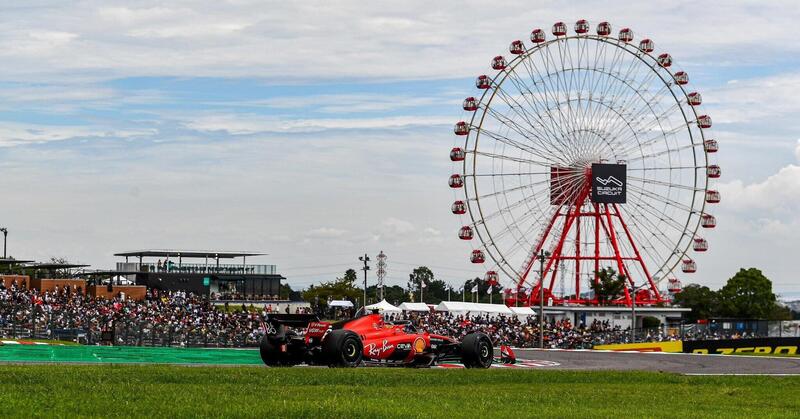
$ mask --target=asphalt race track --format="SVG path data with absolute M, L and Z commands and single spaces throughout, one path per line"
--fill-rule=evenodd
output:
M 545 368 L 564 370 L 629 370 L 667 372 L 685 374 L 741 374 L 800 375 L 800 358 L 791 358 L 727 355 L 697 355 L 693 354 L 649 352 L 645 353 L 618 352 L 585 350 L 581 351 L 524 349 L 515 349 L 517 360 L 527 360 L 548 361 L 559 364 Z
M 549 369 L 558 370 L 618 370 L 667 372 L 685 374 L 741 374 L 800 375 L 800 358 L 721 355 L 700 355 L 676 353 L 644 352 L 614 352 L 610 351 L 515 349 L 518 362 L 513 365 L 493 364 L 494 368 Z M 146 347 L 74 346 L 34 344 L 9 344 L 0 347 L 0 363 L 139 364 L 164 364 L 222 366 L 263 366 L 258 351 L 253 349 L 174 348 Z M 459 364 L 443 364 L 438 368 L 464 368 Z

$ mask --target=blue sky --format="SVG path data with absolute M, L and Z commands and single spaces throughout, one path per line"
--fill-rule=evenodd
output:
M 535 27 L 548 28 L 555 20 L 606 20 L 654 39 L 657 51 L 669 51 L 703 97 L 721 148 L 723 202 L 716 211 L 720 227 L 707 235 L 712 250 L 697 258 L 700 272 L 682 280 L 718 287 L 740 267 L 759 266 L 772 278 L 781 294 L 800 296 L 794 256 L 800 248 L 800 170 L 799 166 L 800 48 L 792 32 L 800 15 L 794 2 L 707 2 L 702 13 L 690 1 L 622 2 L 502 2 L 413 2 L 394 3 L 330 2 L 184 1 L 169 3 L 86 0 L 82 2 L 38 1 L 21 6 L 0 6 L 0 146 L 5 203 L 1 222 L 10 228 L 9 247 L 12 256 L 41 259 L 58 256 L 104 268 L 113 266 L 113 252 L 150 247 L 250 249 L 270 253 L 263 261 L 274 263 L 298 288 L 336 274 L 355 263 L 359 254 L 385 251 L 389 256 L 389 280 L 403 284 L 412 266 L 427 264 L 442 278 L 455 284 L 485 271 L 467 262 L 468 247 L 454 236 L 459 225 L 449 212 L 452 195 L 445 182 L 452 169 L 446 155 L 453 143 L 452 124 L 461 118 L 460 100 L 474 93 L 474 76 L 488 72 L 488 60 Z

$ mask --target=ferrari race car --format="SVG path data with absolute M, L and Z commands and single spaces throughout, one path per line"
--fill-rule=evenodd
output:
M 482 333 L 470 333 L 460 342 L 449 337 L 419 331 L 409 322 L 385 322 L 381 314 L 371 314 L 333 323 L 321 321 L 313 314 L 274 314 L 267 317 L 265 327 L 267 332 L 260 342 L 260 355 L 265 364 L 271 366 L 290 366 L 299 364 L 324 365 L 335 367 L 355 367 L 363 364 L 428 367 L 441 363 L 457 362 L 468 368 L 489 368 L 493 361 L 493 346 L 489 337 Z

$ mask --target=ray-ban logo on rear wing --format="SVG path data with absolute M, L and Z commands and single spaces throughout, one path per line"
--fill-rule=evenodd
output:
M 613 176 L 608 176 L 608 177 L 604 179 L 600 177 L 596 177 L 596 181 L 602 185 L 607 186 L 608 184 L 612 184 L 620 187 L 623 186 L 623 182 Z

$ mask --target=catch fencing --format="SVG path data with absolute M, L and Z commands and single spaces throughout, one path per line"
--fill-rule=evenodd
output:
M 235 347 L 257 347 L 262 334 L 255 331 L 210 330 L 202 328 L 179 328 L 163 325 L 157 325 L 146 322 L 136 322 L 116 323 L 113 328 L 105 330 L 98 330 L 79 328 L 53 328 L 41 324 L 21 322 L 14 322 L 0 326 L 0 337 L 7 339 L 57 340 L 74 342 L 87 345 L 108 344 L 127 346 L 168 347 L 205 347 L 212 348 Z

